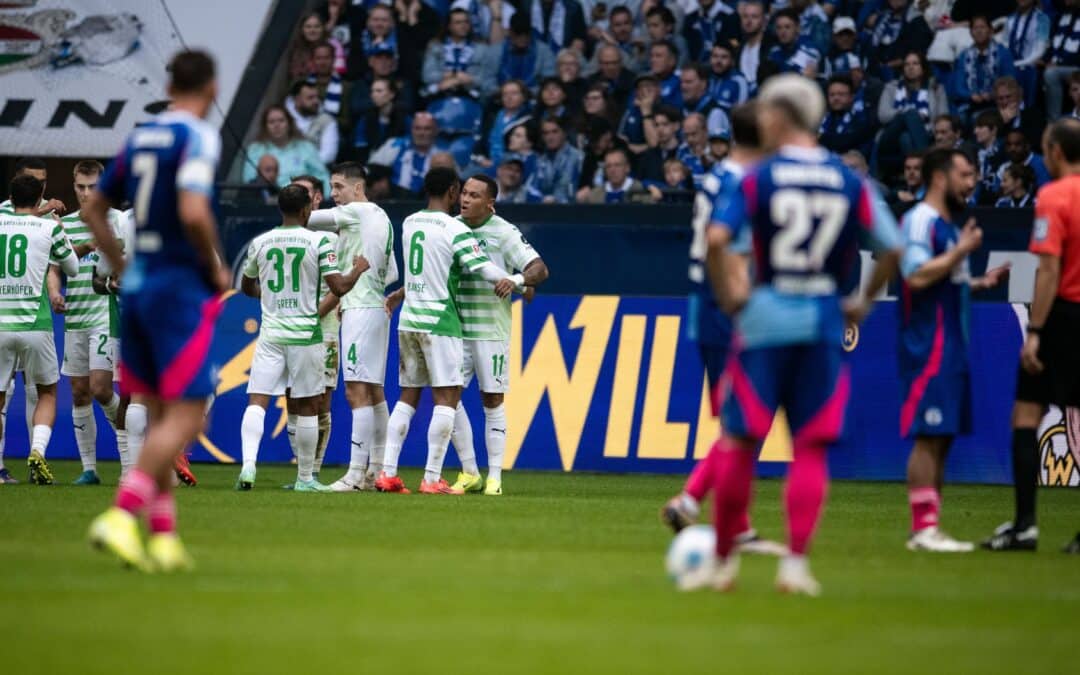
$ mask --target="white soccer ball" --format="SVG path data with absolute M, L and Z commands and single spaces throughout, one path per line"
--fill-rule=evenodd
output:
M 671 580 L 677 583 L 686 576 L 701 570 L 704 565 L 712 566 L 715 558 L 715 550 L 716 540 L 714 528 L 710 525 L 695 525 L 684 529 L 677 534 L 671 543 L 666 554 L 665 566 L 667 574 Z

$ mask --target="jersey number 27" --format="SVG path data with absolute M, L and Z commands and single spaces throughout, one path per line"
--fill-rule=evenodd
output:
M 826 192 L 809 192 L 798 189 L 781 189 L 774 194 L 770 202 L 770 219 L 780 229 L 770 243 L 770 263 L 775 270 L 794 272 L 817 272 L 822 270 L 847 219 L 850 206 L 849 201 L 844 195 Z

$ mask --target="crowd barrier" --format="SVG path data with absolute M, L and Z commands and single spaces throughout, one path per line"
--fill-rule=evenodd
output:
M 574 471 L 684 473 L 706 452 L 720 427 L 711 417 L 703 370 L 694 345 L 685 338 L 685 255 L 689 234 L 660 209 L 646 209 L 657 219 L 644 226 L 621 209 L 607 209 L 601 217 L 577 209 L 564 211 L 564 220 L 530 221 L 526 212 L 517 220 L 552 268 L 551 282 L 530 305 L 514 302 L 510 374 L 512 385 L 506 400 L 508 424 L 506 468 Z M 975 273 L 1008 259 L 1015 265 L 1012 283 L 991 301 L 972 305 L 971 346 L 974 434 L 959 439 L 948 461 L 947 478 L 957 482 L 1010 483 L 1009 421 L 1018 355 L 1026 319 L 1025 292 L 1029 295 L 1034 263 L 1025 252 L 1030 213 L 988 212 L 984 251 L 971 260 Z M 849 329 L 842 338 L 852 364 L 853 384 L 845 437 L 829 456 L 833 476 L 846 479 L 901 480 L 911 444 L 898 436 L 900 393 L 896 367 L 897 305 L 886 297 L 860 329 Z M 259 323 L 258 302 L 237 294 L 227 300 L 211 355 L 220 381 L 206 433 L 193 449 L 193 460 L 234 462 L 240 459 L 239 420 L 246 405 L 245 387 Z M 1054 485 L 1080 485 L 1080 471 L 1068 449 L 1062 415 L 1053 409 L 1040 429 L 1042 483 Z M 285 435 L 284 400 L 276 400 L 269 414 L 260 461 L 283 462 L 292 459 Z M 781 474 L 792 449 L 782 413 L 761 453 L 760 474 Z M 403 465 L 423 466 L 431 404 L 426 394 L 401 457 Z M 57 426 L 49 457 L 78 458 L 70 423 L 70 395 L 62 383 Z M 334 400 L 334 428 L 326 462 L 347 463 L 350 416 L 342 394 Z M 273 223 L 250 215 L 230 222 L 225 234 L 234 259 L 254 233 Z M 10 415 L 8 455 L 25 455 L 26 432 L 21 420 L 22 400 L 14 400 Z M 483 416 L 475 384 L 463 396 L 473 422 L 479 457 L 483 458 Z M 392 338 L 386 389 L 391 404 L 397 398 L 396 345 Z M 99 411 L 99 454 L 106 459 L 117 455 Z M 446 466 L 457 465 L 451 450 Z M 648 286 L 657 290 L 647 296 L 641 289 Z M 582 220 L 608 220 L 588 226 Z

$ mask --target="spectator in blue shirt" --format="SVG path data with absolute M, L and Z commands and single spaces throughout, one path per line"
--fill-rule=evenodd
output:
M 548 45 L 534 39 L 527 14 L 517 12 L 511 19 L 507 38 L 499 49 L 500 57 L 497 80 L 500 85 L 510 80 L 521 80 L 535 93 L 542 79 L 555 75 L 555 57 Z
M 649 58 L 650 72 L 658 81 L 660 88 L 660 98 L 663 103 L 677 107 L 682 106 L 680 73 L 677 69 L 678 63 L 678 53 L 675 46 L 670 41 L 662 41 L 651 44 L 649 51 Z
M 500 87 L 500 98 L 501 106 L 492 118 L 485 134 L 486 146 L 482 145 L 477 151 L 481 154 L 485 154 L 490 160 L 490 165 L 498 165 L 504 152 L 503 136 L 511 127 L 529 118 L 531 111 L 529 92 L 524 82 L 517 80 L 509 80 Z
M 537 144 L 537 135 L 536 128 L 531 124 L 531 120 L 525 119 L 511 126 L 505 133 L 503 139 L 505 149 L 503 160 L 510 156 L 521 162 L 523 174 L 523 181 L 527 182 L 535 172 L 538 162 L 538 155 L 535 151 Z
M 857 150 L 865 156 L 869 151 L 875 129 L 865 110 L 859 111 L 854 109 L 854 86 L 849 75 L 834 75 L 829 80 L 827 87 L 827 98 L 828 112 L 821 124 L 819 138 L 821 145 L 835 153 L 842 154 L 850 150 Z
M 474 35 L 492 45 L 497 45 L 502 43 L 512 20 L 517 13 L 516 7 L 506 0 L 455 0 L 451 5 L 451 9 L 463 9 L 469 13 Z
M 549 46 L 553 53 L 557 53 L 564 48 L 571 48 L 583 54 L 585 49 L 586 25 L 582 7 L 576 0 L 533 0 L 527 5 L 530 16 L 530 22 L 536 38 Z
M 1080 70 L 1080 5 L 1080 0 L 1064 0 L 1064 8 L 1054 24 L 1044 77 L 1048 121 L 1054 121 L 1063 114 L 1064 93 L 1071 75 Z
M 831 33 L 830 20 L 817 0 L 791 0 L 791 6 L 799 15 L 800 33 L 801 37 L 808 41 L 821 55 L 829 49 Z
M 670 43 L 674 48 L 676 54 L 677 66 L 685 62 L 687 58 L 688 50 L 686 42 L 683 38 L 675 32 L 676 20 L 673 11 L 660 3 L 647 10 L 645 21 L 646 33 L 651 56 L 651 46 L 661 43 Z
M 528 198 L 529 202 L 569 204 L 574 201 L 582 164 L 582 152 L 567 142 L 567 132 L 562 121 L 554 118 L 547 118 L 541 124 L 541 133 L 544 150 L 538 158 L 536 170 L 528 184 Z
M 424 60 L 423 72 L 424 92 L 429 97 L 458 94 L 470 96 L 475 99 L 484 99 L 495 90 L 494 57 L 489 46 L 472 38 L 472 27 L 468 12 L 458 9 L 450 11 L 443 40 L 435 40 L 428 46 Z
M 843 16 L 835 19 L 832 25 L 832 41 L 823 61 L 823 69 L 826 77 L 836 74 L 850 72 L 853 57 L 859 61 L 863 61 L 859 49 L 855 21 L 849 17 Z
M 698 0 L 697 6 L 684 17 L 682 33 L 688 50 L 687 58 L 694 61 L 705 62 L 709 60 L 713 45 L 725 44 L 731 47 L 740 36 L 740 25 L 739 18 L 733 6 L 728 4 L 723 0 Z
M 656 130 L 655 126 L 654 111 L 659 103 L 659 83 L 655 77 L 647 74 L 637 78 L 635 85 L 635 93 L 633 101 L 624 114 L 618 128 L 617 135 L 627 143 L 632 153 L 637 155 L 645 151 L 649 146 L 650 137 L 655 139 Z
M 414 114 L 409 137 L 398 137 L 389 139 L 370 156 L 369 163 L 387 166 L 391 168 L 393 183 L 419 196 L 423 188 L 423 179 L 430 167 L 432 155 L 442 149 L 435 146 L 438 130 L 435 118 L 427 111 Z
M 1030 143 L 1021 129 L 1010 129 L 1005 136 L 1004 149 L 1006 159 L 999 168 L 997 174 L 999 186 L 1005 171 L 1009 166 L 1018 165 L 1029 167 L 1034 175 L 1036 190 L 1052 180 L 1041 156 L 1033 152 Z
M 540 90 L 539 101 L 535 109 L 535 115 L 540 119 L 554 118 L 559 119 L 569 118 L 571 112 L 566 91 L 562 82 L 556 77 L 550 77 L 542 81 Z
M 790 8 L 778 11 L 774 19 L 774 29 L 777 41 L 768 54 L 767 58 L 780 73 L 799 73 L 811 78 L 816 77 L 819 68 L 820 52 L 807 40 L 800 35 L 799 16 L 795 10 Z
M 736 49 L 727 43 L 718 43 L 712 47 L 710 54 L 709 94 L 721 109 L 728 113 L 733 108 L 749 99 L 751 87 L 750 83 L 746 78 L 735 66 Z
M 1025 103 L 1029 106 L 1034 105 L 1038 86 L 1038 74 L 1037 67 L 1041 62 L 1050 42 L 1050 17 L 1038 8 L 1036 0 L 1016 0 L 1017 11 L 1007 17 L 1004 32 L 1007 47 L 1013 59 L 1016 70 L 1015 76 L 1023 88 Z
M 970 31 L 974 44 L 962 52 L 955 62 L 952 76 L 953 80 L 951 96 L 957 113 L 968 118 L 976 111 L 993 106 L 993 84 L 996 79 L 1003 76 L 1011 76 L 1014 72 L 1013 59 L 1007 48 L 993 41 L 991 24 L 985 15 L 973 16 L 970 22 Z

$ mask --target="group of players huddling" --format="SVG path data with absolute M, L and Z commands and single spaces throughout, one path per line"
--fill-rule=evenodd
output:
M 733 588 L 741 551 L 781 553 L 777 584 L 782 591 L 815 595 L 821 590 L 805 558 L 828 490 L 826 451 L 842 430 L 851 381 L 840 339 L 847 322 L 860 322 L 897 269 L 903 276 L 900 364 L 905 390 L 900 429 L 915 442 L 908 471 L 912 550 L 959 552 L 973 549 L 937 528 L 944 459 L 953 438 L 970 426 L 966 323 L 968 292 L 1001 283 L 1006 267 L 972 280 L 966 256 L 980 245 L 981 233 L 973 222 L 956 226 L 975 181 L 974 166 L 959 151 L 935 150 L 924 159 L 926 199 L 904 217 L 902 231 L 870 184 L 816 144 L 816 133 L 825 105 L 819 89 L 806 78 L 784 75 L 768 80 L 756 101 L 733 110 L 734 151 L 708 175 L 695 205 L 691 321 L 713 390 L 713 410 L 723 418 L 723 433 L 661 516 L 677 531 L 695 521 L 706 493 L 713 491 L 717 562 L 682 582 L 683 588 Z M 257 456 L 270 397 L 287 395 L 288 437 L 297 460 L 296 492 L 408 491 L 397 472 L 399 453 L 424 387 L 434 398 L 422 494 L 500 493 L 505 442 L 511 293 L 530 297 L 548 268 L 515 227 L 493 213 L 498 186 L 483 175 L 461 182 L 453 169 L 431 169 L 424 179 L 428 205 L 403 222 L 404 275 L 395 264 L 393 229 L 384 211 L 364 197 L 364 168 L 347 162 L 332 170 L 332 209 L 317 209 L 323 197 L 317 179 L 300 175 L 278 195 L 282 224 L 252 241 L 243 265 L 242 291 L 261 300 L 262 316 L 241 427 L 243 463 L 236 488 L 254 488 Z M 83 483 L 96 483 L 92 400 L 96 400 L 117 432 L 123 471 L 114 506 L 91 522 L 91 543 L 144 571 L 180 571 L 193 565 L 176 532 L 175 475 L 191 474 L 177 462 L 202 429 L 214 388 L 208 356 L 214 325 L 232 281 L 220 250 L 211 204 L 219 135 L 204 121 L 216 94 L 215 65 L 206 53 L 185 50 L 170 63 L 170 110 L 132 132 L 109 168 L 83 161 L 74 170 L 81 211 L 59 220 L 64 205 L 45 199 L 43 166 L 28 164 L 11 183 L 11 204 L 0 205 L 0 257 L 8 281 L 0 286 L 0 375 L 10 381 L 21 371 L 27 385 L 31 481 L 52 482 L 44 455 L 55 416 L 58 369 L 49 308 L 66 314 L 64 373 L 70 376 Z M 1042 259 L 1018 392 L 1013 464 L 1018 464 L 1017 517 L 986 542 L 990 549 L 1034 548 L 1034 473 L 1015 456 L 1028 436 L 1027 421 L 1049 404 L 1079 405 L 1075 360 L 1065 338 L 1074 334 L 1080 279 L 1061 263 L 1079 245 L 1069 201 L 1080 172 L 1080 123 L 1068 119 L 1051 126 L 1043 145 L 1056 182 L 1042 190 L 1032 248 Z M 780 406 L 786 411 L 795 450 L 785 490 L 788 546 L 760 540 L 748 519 L 756 454 Z M 330 429 L 329 406 L 341 359 L 352 418 L 348 473 L 328 486 L 318 480 Z M 484 406 L 489 476 L 481 478 L 460 390 L 477 376 Z M 399 307 L 399 401 L 389 415 L 383 388 L 392 314 Z M 876 265 L 861 291 L 851 292 L 860 242 L 875 251 Z M 443 461 L 452 439 L 464 468 L 453 485 L 442 478 Z M 116 375 L 123 395 L 113 393 L 113 351 L 121 353 Z M 387 296 L 385 288 L 403 276 L 403 286 Z M 150 534 L 144 544 L 139 521 L 145 517 Z M 60 293 L 60 272 L 68 277 L 66 297 Z M 125 215 L 110 206 L 131 203 Z
M 817 144 L 816 136 L 825 105 L 818 87 L 807 78 L 785 74 L 766 81 L 756 100 L 732 111 L 733 151 L 708 174 L 696 202 L 690 276 L 695 286 L 688 314 L 713 390 L 713 411 L 722 418 L 722 435 L 695 468 L 684 489 L 661 509 L 661 518 L 677 532 L 696 521 L 705 495 L 713 492 L 716 558 L 678 581 L 683 589 L 733 589 L 739 570 L 739 553 L 781 553 L 776 585 L 783 592 L 817 595 L 821 589 L 805 558 L 826 497 L 828 481 L 826 449 L 840 437 L 851 383 L 841 340 L 846 324 L 858 324 L 897 270 L 901 273 L 899 368 L 903 390 L 899 429 L 913 444 L 907 471 L 912 525 L 906 547 L 912 551 L 971 552 L 975 544 L 954 539 L 938 528 L 945 458 L 955 436 L 969 431 L 971 423 L 967 324 L 969 292 L 995 287 L 1008 277 L 1008 265 L 972 279 L 966 257 L 980 246 L 982 233 L 972 219 L 959 226 L 977 179 L 973 162 L 960 150 L 940 149 L 927 153 L 922 166 L 926 198 L 904 216 L 901 228 L 871 184 Z M 1075 203 L 1080 176 L 1080 122 L 1069 119 L 1052 124 L 1044 139 L 1045 157 L 1055 181 L 1040 191 L 1030 250 L 1041 259 L 1018 379 L 1012 441 L 1017 514 L 982 544 L 988 550 L 1036 550 L 1035 495 L 1038 450 L 1034 432 L 1049 403 L 1065 408 L 1080 405 L 1080 367 L 1072 341 L 1080 332 L 1080 222 Z M 784 492 L 788 547 L 760 539 L 748 516 L 756 456 L 780 407 L 784 407 L 792 435 L 793 455 Z M 859 242 L 874 252 L 876 263 L 861 292 L 855 292 Z M 1065 550 L 1080 553 L 1080 534 Z

